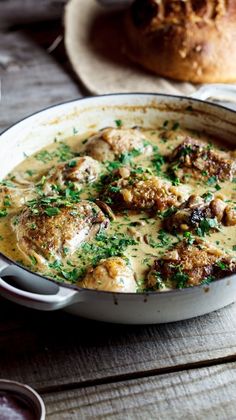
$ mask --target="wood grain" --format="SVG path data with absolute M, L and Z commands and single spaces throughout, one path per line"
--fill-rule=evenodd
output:
M 181 364 L 183 369 L 191 364 L 212 362 L 217 365 L 217 360 L 222 362 L 222 358 L 235 357 L 236 349 L 236 304 L 206 316 L 191 320 L 166 325 L 148 326 L 126 326 L 112 325 L 88 321 L 68 315 L 62 312 L 44 313 L 26 309 L 2 300 L 0 315 L 0 376 L 23 381 L 41 389 L 53 387 L 66 387 L 71 384 L 77 386 L 87 381 L 94 381 L 103 379 L 112 380 L 116 377 L 131 375 L 141 372 L 145 375 L 152 370 L 161 373 L 162 369 L 170 371 Z
M 0 55 L 0 73 L 2 93 L 0 108 L 0 131 L 20 119 L 40 109 L 60 102 L 69 100 L 81 96 L 80 90 L 70 77 L 58 63 L 29 37 L 29 33 L 18 30 L 1 34 Z
M 153 419 L 158 420 L 174 419 L 189 420 L 234 419 L 236 410 L 235 394 L 236 390 L 236 364 L 229 364 L 214 367 L 192 370 L 187 372 L 175 373 L 136 380 L 74 390 L 66 392 L 43 396 L 46 403 L 48 420 L 98 419 L 103 419 L 107 418 L 116 420 L 131 419 L 149 420 Z
M 63 10 L 66 0 L 41 0 L 37 1 L 33 0 L 25 0 L 21 1 L 17 0 L 0 0 L 1 13 L 0 18 L 0 28 L 4 28 L 14 24 L 20 24 L 37 21 L 47 21 L 53 19 L 61 19 Z

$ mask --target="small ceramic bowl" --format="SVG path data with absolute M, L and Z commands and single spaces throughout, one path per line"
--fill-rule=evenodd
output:
M 18 382 L 7 380 L 0 379 L 0 419 L 3 420 L 16 419 L 14 418 L 25 420 L 45 420 L 45 407 L 44 403 L 42 399 L 37 392 L 30 387 L 24 384 Z

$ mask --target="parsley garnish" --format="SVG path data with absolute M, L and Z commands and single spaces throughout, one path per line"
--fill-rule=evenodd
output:
M 44 210 L 44 211 L 47 215 L 51 217 L 54 216 L 58 215 L 60 213 L 60 209 L 56 207 L 49 207 Z
M 29 257 L 33 265 L 36 265 L 37 263 L 37 259 L 33 256 L 29 255 Z
M 209 179 L 208 177 L 207 184 L 211 186 L 215 184 L 217 181 L 217 177 L 215 176 L 211 176 Z
M 178 129 L 180 125 L 179 122 L 175 122 L 172 127 L 173 132 L 174 131 Z
M 181 268 L 177 268 L 179 269 L 174 274 L 172 277 L 172 280 L 176 282 L 176 288 L 182 289 L 182 288 L 186 287 L 186 284 L 189 278 L 189 277 L 186 273 L 182 272 Z
M 1 209 L 0 212 L 0 217 L 3 217 L 7 216 L 8 213 L 6 209 Z
M 153 166 L 157 174 L 159 174 L 161 171 L 162 166 L 165 162 L 164 157 L 158 153 L 154 153 L 153 158 L 151 160 Z
M 199 226 L 196 230 L 196 233 L 200 236 L 204 236 L 207 234 L 209 234 L 209 231 L 212 229 L 218 229 L 219 227 L 218 221 L 215 217 L 214 219 L 209 218 L 205 218 L 200 221 Z
M 213 194 L 211 192 L 207 192 L 203 194 L 202 197 L 207 204 L 209 202 L 212 201 L 213 197 Z
M 50 152 L 46 150 L 42 150 L 35 155 L 35 159 L 44 163 L 48 163 L 54 159 L 57 158 L 58 162 L 64 162 L 68 160 L 69 160 L 75 156 L 75 154 L 68 145 L 63 142 L 60 142 L 58 147 L 55 151 L 51 152 Z
M 122 121 L 123 120 L 117 119 L 119 120 L 115 120 L 115 121 L 117 128 L 121 128 L 123 124 Z
M 227 264 L 226 264 L 221 261 L 219 261 L 216 263 L 218 267 L 222 270 L 227 270 L 229 268 Z
M 193 235 L 192 236 L 191 232 L 187 231 L 183 233 L 185 234 L 183 235 L 189 245 L 192 245 L 194 243 L 195 239 Z

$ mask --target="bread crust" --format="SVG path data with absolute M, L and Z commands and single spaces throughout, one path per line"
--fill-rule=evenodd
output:
M 229 83 L 236 82 L 236 0 L 230 0 L 147 0 L 136 0 L 127 13 L 125 19 L 126 47 L 127 53 L 131 59 L 159 75 L 183 81 L 187 81 L 195 83 Z

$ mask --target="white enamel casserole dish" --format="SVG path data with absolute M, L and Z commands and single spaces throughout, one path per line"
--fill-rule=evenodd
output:
M 217 85 L 202 89 L 192 98 L 165 95 L 147 94 L 120 94 L 86 98 L 58 105 L 39 112 L 27 118 L 5 131 L 0 137 L 1 156 L 0 179 L 4 178 L 12 169 L 24 159 L 25 154 L 30 155 L 53 142 L 54 137 L 59 136 L 61 140 L 72 135 L 74 126 L 80 135 L 92 128 L 96 130 L 114 124 L 114 120 L 121 119 L 125 126 L 141 125 L 145 127 L 155 127 L 160 120 L 177 120 L 182 127 L 198 130 L 204 130 L 208 133 L 219 137 L 227 142 L 236 143 L 236 112 L 221 106 L 204 101 L 211 96 L 219 96 L 223 99 L 236 101 L 236 88 Z M 208 285 L 164 292 L 156 292 L 132 294 L 106 292 L 84 289 L 56 282 L 32 273 L 0 254 L 0 294 L 9 300 L 28 307 L 40 310 L 50 311 L 63 308 L 72 314 L 107 322 L 137 324 L 163 323 L 181 320 L 205 314 L 223 307 L 236 301 L 236 275 L 214 281 Z

